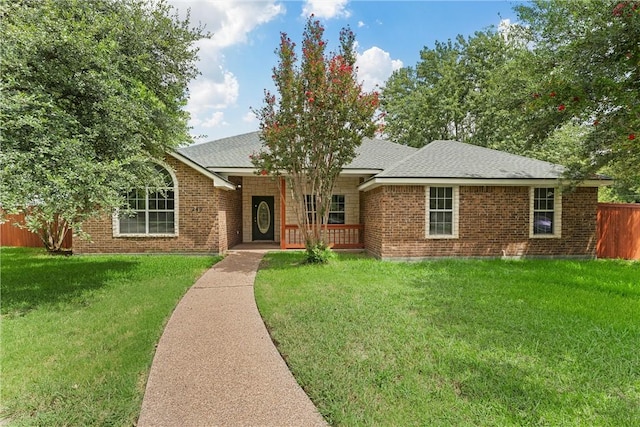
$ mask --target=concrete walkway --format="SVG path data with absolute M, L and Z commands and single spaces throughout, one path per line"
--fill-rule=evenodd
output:
M 265 250 L 230 251 L 228 256 L 204 274 L 185 295 L 172 315 L 160 340 L 151 368 L 138 425 L 151 427 L 174 426 L 322 426 L 327 425 L 305 393 L 296 382 L 271 340 L 259 314 L 254 299 L 253 284 L 256 272 Z

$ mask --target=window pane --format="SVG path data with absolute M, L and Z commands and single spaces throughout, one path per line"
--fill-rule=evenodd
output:
M 174 216 L 173 212 L 149 212 L 149 234 L 159 234 L 174 233 Z
M 429 234 L 434 235 L 453 235 L 453 187 L 430 187 L 429 208 Z
M 123 215 L 119 220 L 119 228 L 121 234 L 175 234 L 175 222 L 174 218 L 175 202 L 175 194 L 173 189 L 174 183 L 170 173 L 163 167 L 159 165 L 155 165 L 156 170 L 162 175 L 162 180 L 165 186 L 158 190 L 154 189 L 132 190 L 127 193 L 127 201 L 129 209 L 136 211 L 134 216 Z
M 173 180 L 168 170 L 167 170 L 163 167 L 157 164 L 156 163 L 155 168 L 162 176 L 163 181 L 167 187 L 172 188 L 173 186 Z
M 430 234 L 441 235 L 449 235 L 453 234 L 453 212 L 430 212 Z
M 145 210 L 145 202 L 144 192 L 136 190 L 132 190 L 127 193 L 127 202 L 130 209 L 137 210 Z
M 534 188 L 534 201 L 533 226 L 534 234 L 554 234 L 554 215 L 555 203 L 554 188 Z
M 145 212 L 138 212 L 132 216 L 125 215 L 120 218 L 119 222 L 120 234 L 142 234 L 146 233 L 145 226 Z
M 452 187 L 446 187 L 442 190 L 444 190 L 444 197 L 451 199 L 452 197 Z
M 331 204 L 330 211 L 344 211 L 345 201 L 345 196 L 343 195 L 333 195 L 332 198 Z
M 534 234 L 553 234 L 553 228 L 554 212 L 534 212 Z
M 331 201 L 330 211 L 328 220 L 328 224 L 345 224 L 345 195 L 333 195 Z
M 345 220 L 344 213 L 330 213 L 328 223 L 331 224 L 344 224 Z

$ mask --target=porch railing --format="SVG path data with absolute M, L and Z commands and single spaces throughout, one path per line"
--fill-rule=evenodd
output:
M 364 248 L 364 225 L 358 224 L 348 224 L 344 225 L 328 225 L 327 230 L 329 242 L 334 249 L 359 249 Z M 305 248 L 304 239 L 297 225 L 288 224 L 284 226 L 284 234 L 282 238 L 281 247 L 284 249 L 298 249 Z

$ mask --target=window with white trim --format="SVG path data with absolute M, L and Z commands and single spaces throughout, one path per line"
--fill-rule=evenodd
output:
M 122 236 L 129 236 L 134 235 L 143 236 L 176 235 L 176 210 L 177 204 L 175 188 L 173 177 L 168 170 L 160 165 L 156 165 L 156 170 L 161 174 L 164 184 L 161 188 L 131 189 L 127 194 L 127 200 L 128 212 L 118 213 L 116 234 Z
M 328 224 L 345 224 L 345 195 L 332 195 L 329 213 Z M 321 215 L 321 213 L 316 213 L 316 204 L 314 199 L 309 195 L 305 195 L 305 199 L 310 223 L 314 223 L 314 218 Z
M 531 188 L 530 237 L 559 237 L 561 228 L 561 205 L 560 194 L 556 188 L 548 187 Z
M 427 212 L 426 227 L 427 231 L 426 236 L 430 238 L 454 238 L 458 237 L 458 187 L 428 187 L 426 196 L 427 200 Z

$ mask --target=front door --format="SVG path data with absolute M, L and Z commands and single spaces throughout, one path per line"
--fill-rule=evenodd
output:
M 274 240 L 274 196 L 252 196 L 252 240 Z

